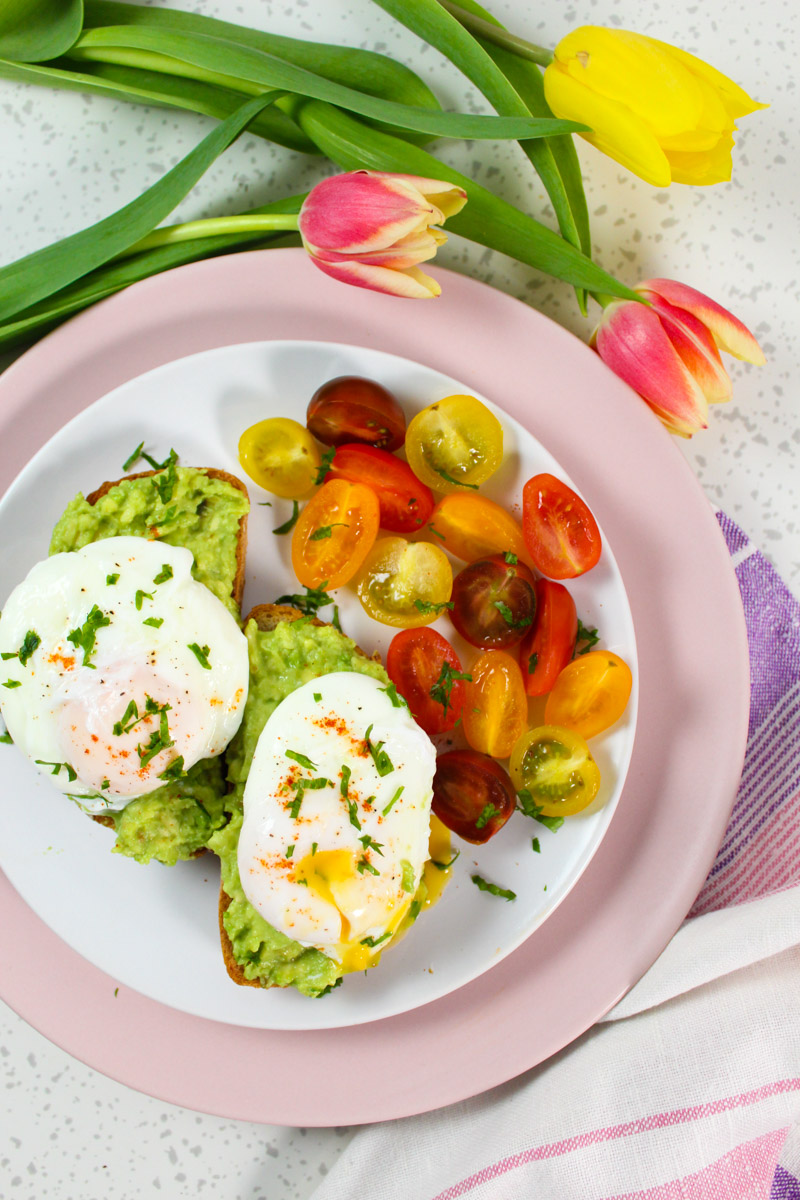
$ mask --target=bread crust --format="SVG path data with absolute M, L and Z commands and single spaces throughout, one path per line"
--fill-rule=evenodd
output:
M 277 986 L 273 984 L 264 985 L 257 980 L 246 979 L 243 969 L 234 956 L 232 944 L 225 928 L 223 918 L 231 901 L 220 880 L 220 887 L 218 912 L 222 955 L 228 975 L 237 985 L 263 988 Z M 280 622 L 293 622 L 304 617 L 302 611 L 289 605 L 269 604 L 262 604 L 254 607 L 243 620 L 243 627 L 251 620 L 255 620 L 260 631 L 267 632 L 274 630 Z M 314 617 L 311 623 L 319 627 L 324 627 L 327 623 Z M 355 652 L 365 657 L 370 657 L 357 646 Z M 380 655 L 376 653 L 372 657 L 374 661 L 381 662 Z
M 240 518 L 236 552 L 236 569 L 231 594 L 240 609 L 244 591 L 247 536 L 247 524 L 248 514 L 246 513 Z M 106 481 L 85 497 L 88 504 L 93 506 L 114 487 L 129 480 L 150 477 L 160 473 L 153 470 L 126 475 L 114 481 Z M 213 468 L 198 468 L 207 477 L 217 479 L 227 483 L 239 490 L 249 499 L 249 494 L 245 483 L 237 477 L 227 472 Z M 115 826 L 113 818 L 106 814 L 92 814 L 92 819 L 98 823 L 113 830 Z M 207 853 L 205 848 L 201 848 L 190 857 L 195 858 Z

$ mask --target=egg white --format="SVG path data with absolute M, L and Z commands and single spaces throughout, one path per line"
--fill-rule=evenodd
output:
M 429 738 L 412 719 L 405 704 L 379 681 L 357 672 L 333 672 L 295 689 L 272 713 L 259 738 L 244 793 L 244 819 L 238 846 L 238 867 L 246 897 L 268 923 L 302 945 L 316 947 L 351 971 L 369 963 L 396 933 L 413 900 L 427 860 L 435 750 Z M 302 787 L 318 779 L 321 786 Z
M 89 812 L 121 809 L 131 800 L 163 786 L 165 770 L 177 776 L 200 760 L 221 754 L 240 724 L 248 689 L 248 659 L 246 639 L 226 607 L 190 574 L 194 558 L 188 549 L 135 537 L 114 537 L 92 543 L 78 551 L 54 555 L 36 565 L 6 601 L 0 622 L 0 709 L 14 743 L 60 791 L 70 794 Z

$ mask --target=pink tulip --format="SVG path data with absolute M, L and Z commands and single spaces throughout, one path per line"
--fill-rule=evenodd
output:
M 754 336 L 736 317 L 699 291 L 675 281 L 654 278 L 634 288 L 648 303 L 616 300 L 609 304 L 592 336 L 592 344 L 606 364 L 641 395 L 671 432 L 687 437 L 707 426 L 708 405 L 730 400 L 732 385 L 719 354 L 721 349 L 744 361 L 761 365 L 766 360 Z
M 432 258 L 446 237 L 436 226 L 461 210 L 468 199 L 464 190 L 447 182 L 408 175 L 379 173 L 362 170 L 333 176 L 312 188 L 299 213 L 299 228 L 305 248 L 318 268 L 337 280 L 401 297 L 426 298 L 438 296 L 441 290 L 436 281 L 419 270 L 417 264 Z

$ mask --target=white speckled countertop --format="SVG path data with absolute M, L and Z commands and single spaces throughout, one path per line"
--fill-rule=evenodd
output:
M 589 23 L 631 28 L 682 46 L 717 66 L 772 107 L 741 122 L 732 183 L 705 189 L 654 190 L 581 143 L 597 261 L 629 284 L 653 274 L 676 278 L 698 287 L 735 312 L 759 337 L 769 361 L 761 370 L 728 361 L 736 387 L 732 403 L 712 409 L 710 429 L 681 447 L 713 503 L 733 517 L 767 553 L 796 594 L 800 593 L 800 535 L 796 502 L 800 489 L 800 411 L 794 381 L 800 374 L 800 248 L 796 168 L 800 147 L 795 66 L 800 40 L 800 9 L 789 0 L 755 0 L 747 6 L 623 0 L 539 0 L 496 0 L 491 7 L 510 29 L 550 46 L 571 27 Z M 335 1162 L 351 1131 L 281 1128 L 223 1120 L 166 1105 L 116 1084 L 67 1056 L 4 1007 L 0 1015 L 0 1069 L 3 1081 L 0 1196 L 30 1200 L 46 1195 L 56 1200 L 129 1200 L 133 1197 L 214 1195 L 218 1200 L 302 1200 Z M 91 223 L 130 200 L 187 152 L 211 125 L 200 116 L 0 83 L 3 239 L 0 260 L 5 263 Z M 278 32 L 378 49 L 412 65 L 449 107 L 482 112 L 481 100 L 452 67 L 367 0 L 224 1 L 175 0 L 175 6 Z M 320 164 L 245 134 L 215 165 L 177 212 L 183 219 L 228 212 L 305 189 L 319 178 Z M 569 288 L 452 236 L 438 260 L 524 300 L 586 338 L 592 326 L 579 315 Z M 547 213 L 537 180 L 516 148 L 448 145 L 441 156 L 535 213 Z

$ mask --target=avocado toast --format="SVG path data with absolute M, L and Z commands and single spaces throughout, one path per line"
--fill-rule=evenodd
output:
M 49 553 L 79 550 L 90 543 L 124 533 L 187 548 L 194 555 L 193 577 L 207 587 L 238 621 L 243 588 L 247 521 L 249 502 L 245 485 L 233 475 L 213 469 L 178 468 L 172 455 L 164 468 L 105 483 L 86 497 L 79 494 L 71 501 L 54 528 Z M 202 852 L 211 833 L 226 821 L 223 807 L 226 788 L 222 756 L 198 761 L 183 777 L 129 803 L 119 811 L 105 813 L 94 818 L 116 831 L 115 851 L 141 862 L 156 860 L 168 865 Z

